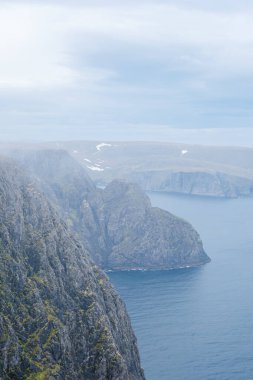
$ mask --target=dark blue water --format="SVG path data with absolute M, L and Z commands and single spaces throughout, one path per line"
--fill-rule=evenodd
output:
M 166 209 L 189 220 L 197 229 L 201 235 L 206 251 L 212 259 L 211 263 L 198 268 L 184 270 L 140 272 L 111 272 L 110 278 L 126 302 L 138 340 L 143 366 L 148 380 L 253 380 L 253 227 L 253 199 L 224 200 L 184 197 L 153 193 L 151 197 L 153 205 Z

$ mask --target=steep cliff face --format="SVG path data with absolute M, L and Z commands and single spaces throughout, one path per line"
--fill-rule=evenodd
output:
M 203 249 L 202 243 L 198 234 L 188 222 L 176 217 L 168 212 L 151 206 L 149 199 L 137 185 L 116 180 L 107 186 L 103 194 L 103 206 L 102 213 L 104 222 L 106 226 L 106 230 L 111 249 L 107 257 L 107 267 L 112 268 L 144 268 L 148 269 L 157 268 L 162 269 L 200 265 L 209 261 L 209 259 Z
M 34 153 L 23 158 L 23 162 L 37 178 L 41 187 L 56 204 L 64 217 L 78 234 L 96 262 L 104 269 L 163 268 L 173 268 L 199 265 L 208 262 L 209 258 L 204 251 L 200 237 L 190 224 L 165 211 L 156 208 L 152 208 L 149 199 L 141 189 L 136 185 L 121 181 L 113 181 L 105 190 L 95 189 L 93 184 L 87 178 L 87 173 L 65 152 L 58 151 L 34 152 Z M 46 161 L 50 160 L 50 176 L 44 175 L 48 172 L 43 167 L 44 155 L 46 155 Z M 69 188 L 75 192 L 75 202 L 70 204 Z M 60 186 L 62 190 L 60 197 L 56 191 Z M 60 162 L 64 160 L 65 166 Z M 40 165 L 35 164 L 40 161 Z M 59 174 L 63 170 L 64 174 Z
M 129 380 L 144 379 L 140 364 L 136 341 L 124 305 L 110 284 L 107 278 L 91 261 L 79 241 L 75 239 L 64 222 L 60 220 L 56 212 L 30 179 L 16 166 L 11 161 L 0 159 L 0 379 L 7 379 L 41 379 L 102 379 L 124 379 Z
M 129 175 L 129 179 L 136 182 L 143 188 L 150 191 L 161 191 L 173 193 L 178 193 L 192 195 L 196 195 L 213 197 L 232 198 L 236 198 L 240 196 L 253 196 L 253 181 L 246 178 L 242 178 L 237 176 L 228 175 L 224 173 L 211 171 L 207 172 L 196 171 L 188 172 L 178 171 L 180 172 L 153 171 L 139 172 L 137 171 Z

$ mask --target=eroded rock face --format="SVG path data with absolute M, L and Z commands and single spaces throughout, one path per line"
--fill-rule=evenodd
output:
M 96 189 L 83 168 L 64 151 L 38 151 L 23 157 L 23 163 L 38 180 L 41 188 L 57 206 L 59 211 L 72 228 L 80 237 L 95 261 L 104 269 L 133 269 L 137 268 L 162 269 L 194 266 L 206 263 L 210 260 L 204 251 L 202 243 L 198 234 L 189 223 L 163 210 L 151 207 L 149 199 L 139 186 L 122 181 L 115 180 L 104 189 Z M 44 161 L 50 168 L 50 176 L 44 166 Z
M 0 379 L 79 379 L 124 379 L 129 380 L 144 379 L 135 338 L 124 305 L 104 274 L 94 264 L 81 244 L 71 233 L 66 223 L 62 222 L 54 209 L 32 181 L 13 162 L 1 159 L 0 164 Z

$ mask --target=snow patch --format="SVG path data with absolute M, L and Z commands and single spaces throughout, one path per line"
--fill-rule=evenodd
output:
M 110 147 L 113 145 L 106 143 L 101 143 L 97 145 L 96 148 L 98 151 L 101 151 L 101 147 L 102 148 L 106 146 Z
M 76 150 L 74 150 L 73 153 L 76 154 L 79 152 Z
M 181 153 L 183 155 L 187 154 L 188 152 L 188 150 L 182 150 Z
M 87 165 L 87 168 L 94 171 L 104 171 L 104 169 L 96 166 L 91 166 Z
M 83 204 L 83 208 L 89 208 L 89 203 L 86 201 L 84 201 Z
M 91 160 L 87 159 L 88 158 L 84 158 L 84 161 L 91 163 Z

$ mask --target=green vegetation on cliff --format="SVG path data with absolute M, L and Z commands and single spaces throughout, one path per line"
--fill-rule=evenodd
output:
M 90 260 L 86 251 L 61 220 L 54 209 L 32 181 L 12 162 L 1 159 L 0 164 L 0 335 L 0 378 L 4 380 L 11 379 L 17 380 L 76 379 L 121 379 L 132 380 L 144 378 L 140 363 L 136 342 L 125 307 L 106 277 Z

